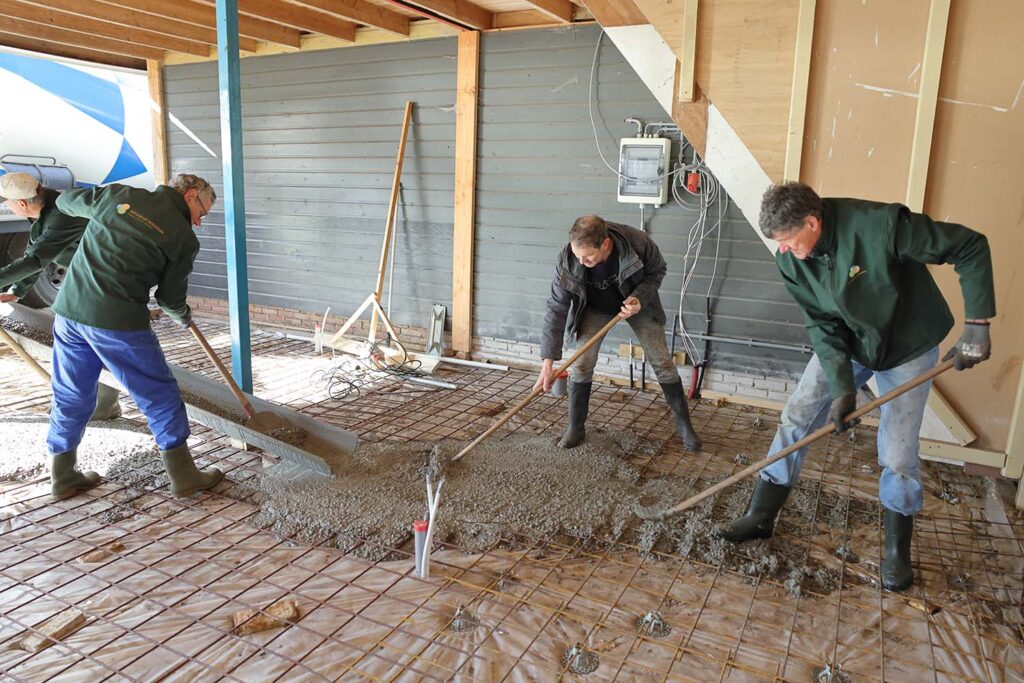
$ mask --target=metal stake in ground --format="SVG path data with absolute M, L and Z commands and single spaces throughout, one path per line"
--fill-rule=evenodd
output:
M 661 509 L 657 506 L 635 506 L 634 513 L 642 519 L 658 521 L 691 508 L 705 499 L 723 490 L 800 449 L 806 447 L 831 433 L 835 428 L 835 424 L 828 424 L 806 436 L 790 446 L 757 463 L 753 464 L 730 477 L 721 481 L 698 494 L 669 509 Z M 954 359 L 950 359 L 919 375 L 886 394 L 873 400 L 848 414 L 843 418 L 845 422 L 850 422 L 867 414 L 875 409 L 941 374 L 954 366 Z
M 452 462 L 458 461 L 499 428 L 544 391 L 540 388 L 534 388 L 531 393 L 508 412 L 500 418 L 489 428 L 464 448 L 452 458 Z M 596 344 L 600 342 L 607 333 L 620 321 L 624 319 L 621 313 L 613 318 L 600 330 L 584 344 L 560 367 L 555 372 L 553 376 L 557 377 L 567 370 L 578 358 Z

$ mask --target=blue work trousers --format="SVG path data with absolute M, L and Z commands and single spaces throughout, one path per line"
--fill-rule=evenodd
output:
M 65 453 L 78 447 L 96 404 L 97 384 L 101 370 L 105 367 L 129 393 L 146 418 L 160 450 L 169 450 L 185 443 L 190 433 L 185 407 L 176 381 L 171 373 L 156 336 L 151 330 L 132 331 L 106 330 L 84 325 L 57 315 L 53 330 L 52 379 L 51 383 L 53 396 L 47 443 L 50 454 Z
M 879 485 L 879 499 L 884 507 L 904 515 L 915 515 L 921 510 L 923 503 L 919 458 L 919 434 L 931 384 L 930 380 L 880 407 L 881 417 L 877 438 L 878 462 L 882 469 Z M 810 433 L 824 426 L 827 420 L 831 398 L 826 376 L 818 358 L 815 354 L 808 364 L 795 391 L 788 401 L 782 414 L 782 420 L 769 451 L 769 456 L 791 445 Z M 938 346 L 891 370 L 873 371 L 853 361 L 854 387 L 862 386 L 875 374 L 880 392 L 884 394 L 934 367 L 938 358 Z M 763 469 L 760 478 L 784 486 L 794 486 L 807 453 L 805 447 Z

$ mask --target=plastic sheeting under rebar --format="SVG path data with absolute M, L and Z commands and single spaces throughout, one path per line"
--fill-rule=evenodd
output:
M 469 555 L 452 551 L 437 552 L 430 580 L 413 578 L 410 560 L 371 563 L 342 555 L 338 550 L 294 545 L 231 521 L 245 510 L 212 498 L 190 507 L 154 496 L 139 502 L 143 513 L 116 523 L 102 523 L 103 499 L 46 505 L 37 486 L 18 487 L 4 495 L 0 578 L 4 608 L 0 639 L 8 648 L 27 630 L 72 606 L 87 614 L 86 626 L 36 654 L 9 649 L 0 652 L 0 668 L 20 680 L 98 680 L 115 673 L 139 680 L 339 680 L 553 680 L 566 671 L 561 657 L 577 641 L 597 654 L 600 663 L 591 680 L 756 680 L 763 676 L 805 681 L 827 661 L 860 680 L 918 680 L 935 676 L 938 680 L 1009 681 L 1024 675 L 1022 646 L 1010 623 L 990 609 L 997 602 L 967 578 L 960 591 L 922 597 L 942 610 L 928 616 L 908 597 L 883 594 L 866 582 L 826 596 L 794 596 L 782 587 L 668 557 L 641 557 L 623 548 L 587 549 L 583 543 L 556 543 L 523 537 L 512 539 L 529 549 Z M 301 617 L 295 625 L 246 636 L 231 635 L 231 614 L 249 607 L 263 608 L 284 597 L 297 601 Z M 956 551 L 967 570 L 994 548 L 969 542 L 985 522 L 974 520 L 957 529 Z M 636 620 L 650 609 L 657 609 L 672 629 L 663 639 L 639 635 Z M 117 539 L 125 546 L 98 563 L 82 563 L 82 556 Z M 474 628 L 456 633 L 451 622 L 459 605 L 476 619 Z M 922 542 L 917 561 L 926 573 L 941 563 Z M 1020 556 L 984 567 L 1020 576 Z
M 833 438 L 814 447 L 802 474 L 808 505 L 787 504 L 771 548 L 798 548 L 810 564 L 841 576 L 833 589 L 814 592 L 681 553 L 641 552 L 627 541 L 609 544 L 507 529 L 488 552 L 467 554 L 451 548 L 436 553 L 430 580 L 414 579 L 406 546 L 395 547 L 392 560 L 373 563 L 328 547 L 312 547 L 253 525 L 257 508 L 223 490 L 178 502 L 168 497 L 157 459 L 136 482 L 109 482 L 89 493 L 52 505 L 44 481 L 0 484 L 0 670 L 14 681 L 170 680 L 174 681 L 373 680 L 546 681 L 560 678 L 565 651 L 579 641 L 600 659 L 595 672 L 569 680 L 674 681 L 809 680 L 827 665 L 857 681 L 1015 681 L 1024 679 L 1024 632 L 1021 627 L 1024 518 L 998 498 L 986 481 L 947 465 L 924 464 L 925 508 L 916 521 L 913 561 L 918 583 L 905 596 L 883 593 L 876 584 L 883 534 L 876 511 L 877 469 L 873 430 L 859 429 L 857 441 Z M 295 402 L 370 439 L 440 437 L 479 430 L 490 418 L 472 410 L 484 402 L 509 403 L 530 390 L 532 376 L 466 371 L 459 392 L 419 395 L 369 394 L 349 402 L 322 401 L 295 367 L 309 360 L 305 346 L 269 338 L 259 349 L 265 380 L 279 402 Z M 686 454 L 674 439 L 665 407 L 645 393 L 596 387 L 591 418 L 596 424 L 630 430 L 664 445 L 656 454 L 634 459 L 647 477 L 688 476 L 703 480 L 729 475 L 764 452 L 779 414 L 736 406 L 695 404 L 693 421 L 706 443 L 701 454 Z M 216 464 L 236 483 L 260 470 L 260 454 L 237 451 L 218 435 L 197 428 L 190 443 L 201 466 Z M 293 625 L 247 636 L 232 635 L 230 615 L 245 609 L 264 608 L 280 599 L 296 600 L 301 618 Z M 42 413 L 47 403 L 46 389 L 19 380 L 16 359 L 0 357 L 0 407 Z M 9 648 L 34 628 L 70 607 L 86 613 L 85 626 L 36 654 Z M 523 415 L 522 428 L 560 429 L 564 417 L 553 402 L 539 402 Z M 657 610 L 672 629 L 663 638 L 641 637 L 635 621 L 649 610 Z M 171 337 L 167 357 L 187 365 L 195 345 Z M 98 562 L 84 564 L 80 558 L 117 540 L 125 546 Z M 450 628 L 460 604 L 478 621 L 463 633 Z M 737 513 L 723 497 L 716 505 L 717 519 Z M 125 418 L 144 431 L 139 413 L 128 410 Z

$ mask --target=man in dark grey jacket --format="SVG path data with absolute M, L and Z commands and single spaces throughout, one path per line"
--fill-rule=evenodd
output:
M 681 381 L 665 340 L 666 316 L 657 292 L 668 267 L 656 244 L 643 232 L 632 227 L 606 221 L 596 215 L 578 218 L 570 230 L 570 241 L 560 254 L 548 301 L 541 346 L 542 369 L 534 387 L 548 391 L 555 378 L 554 362 L 562 358 L 564 336 L 584 343 L 620 312 L 625 317 L 645 350 L 646 358 L 651 364 L 674 416 L 677 431 L 688 451 L 699 451 L 703 443 L 693 429 Z M 583 441 L 594 369 L 600 349 L 599 341 L 579 358 L 570 370 L 568 427 L 558 446 L 573 448 Z

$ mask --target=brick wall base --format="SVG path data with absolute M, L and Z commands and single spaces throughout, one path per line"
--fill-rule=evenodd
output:
M 785 403 L 798 381 L 764 375 L 737 373 L 711 369 L 707 372 L 702 387 L 702 391 L 734 397 L 741 403 Z M 540 365 L 539 344 L 487 337 L 474 337 L 472 357 L 476 360 L 488 360 L 527 370 L 538 370 Z M 253 325 L 312 336 L 316 324 L 323 320 L 323 314 L 255 304 L 250 304 L 250 319 Z M 629 360 L 614 353 L 601 353 L 595 371 L 595 378 L 600 382 L 619 385 L 628 384 L 629 372 Z M 196 315 L 227 319 L 227 300 L 204 297 L 189 297 L 189 303 Z M 409 351 L 422 351 L 426 345 L 426 328 L 408 325 L 394 325 L 396 332 Z M 324 332 L 328 339 L 348 320 L 344 316 L 328 315 Z M 350 330 L 348 334 L 354 337 L 367 335 L 369 330 L 369 314 L 365 314 Z M 692 367 L 680 366 L 680 374 L 684 387 L 689 388 L 692 378 Z M 652 369 L 648 368 L 647 379 L 647 390 L 658 390 L 657 380 Z M 450 335 L 446 333 L 445 347 L 450 349 Z M 640 376 L 635 372 L 636 385 L 639 389 Z M 378 335 L 384 330 L 380 325 Z

